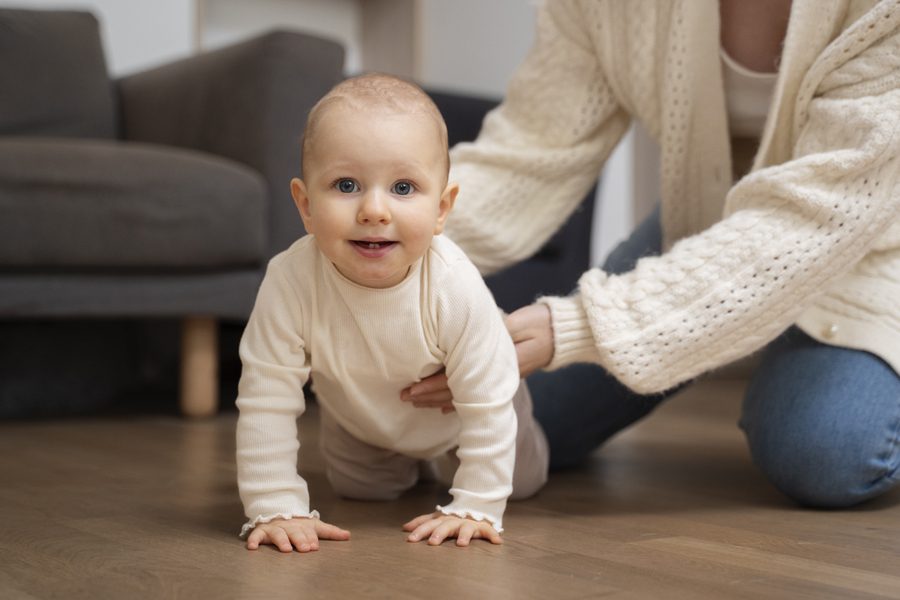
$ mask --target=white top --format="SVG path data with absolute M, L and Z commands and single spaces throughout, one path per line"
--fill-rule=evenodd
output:
M 723 70 L 723 80 L 729 133 L 733 137 L 760 138 L 769 111 L 778 73 L 762 73 L 746 68 L 728 55 L 724 48 L 720 48 Z
M 460 463 L 450 492 L 454 499 L 442 512 L 489 520 L 499 532 L 512 483 L 517 422 L 511 400 L 520 384 L 515 350 L 495 303 L 477 270 L 454 243 L 441 236 L 435 237 L 428 253 L 414 265 L 402 283 L 387 289 L 370 289 L 346 280 L 317 248 L 312 236 L 306 236 L 271 260 L 239 348 L 243 369 L 239 387 L 237 441 L 238 486 L 248 520 L 244 532 L 275 517 L 311 516 L 307 484 L 297 471 L 298 434 L 295 421 L 305 410 L 302 388 L 310 376 L 321 409 L 330 413 L 340 425 L 363 442 L 417 458 L 431 459 L 457 446 Z M 450 414 L 416 408 L 400 399 L 401 389 L 445 367 L 457 410 Z
M 852 0 L 794 0 L 771 109 L 751 173 L 733 184 L 723 84 L 716 0 L 555 0 L 544 2 L 538 15 L 535 45 L 511 80 L 504 103 L 487 116 L 477 141 L 453 148 L 451 178 L 462 186 L 445 231 L 486 274 L 533 255 L 575 210 L 633 119 L 638 118 L 661 148 L 661 216 L 665 254 L 641 260 L 633 271 L 614 277 L 594 268 L 582 275 L 575 295 L 549 299 L 555 336 L 554 367 L 576 362 L 596 362 L 633 390 L 648 393 L 665 390 L 761 348 L 794 323 L 823 343 L 871 351 L 900 372 L 900 66 L 900 13 L 895 3 Z

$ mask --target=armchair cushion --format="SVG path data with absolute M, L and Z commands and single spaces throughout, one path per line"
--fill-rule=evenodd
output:
M 0 266 L 41 271 L 54 268 L 101 269 L 119 268 L 158 269 L 212 269 L 224 267 L 260 266 L 264 263 L 266 195 L 265 183 L 255 171 L 232 161 L 197 152 L 146 144 L 45 138 L 0 138 Z
M 291 198 L 289 181 L 300 174 L 300 141 L 308 111 L 318 99 L 342 78 L 344 51 L 339 43 L 300 32 L 273 31 L 227 47 L 188 58 L 118 80 L 124 139 L 184 147 L 228 157 L 258 170 L 269 183 L 268 256 L 284 250 L 303 233 L 302 225 Z
M 17 135 L 100 138 L 115 138 L 117 130 L 114 84 L 108 76 L 96 18 L 86 12 L 1 9 L 0 14 L 0 126 L 0 135 Z

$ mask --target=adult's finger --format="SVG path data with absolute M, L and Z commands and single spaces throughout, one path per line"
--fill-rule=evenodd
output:
M 411 396 L 416 396 L 422 394 L 449 390 L 446 374 L 442 371 L 425 378 L 420 381 L 413 384 L 408 388 Z

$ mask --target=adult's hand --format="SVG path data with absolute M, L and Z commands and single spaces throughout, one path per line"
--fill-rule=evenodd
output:
M 443 369 L 435 374 L 425 378 L 401 391 L 401 400 L 412 403 L 416 408 L 440 408 L 442 413 L 448 413 L 455 410 L 452 404 L 453 397 L 448 385 L 447 377 Z
M 520 374 L 523 379 L 536 371 L 545 367 L 552 361 L 554 350 L 554 335 L 552 327 L 551 315 L 548 305 L 537 303 L 520 308 L 506 317 L 505 324 L 515 344 Z
M 519 309 L 505 317 L 505 324 L 515 344 L 520 374 L 523 378 L 548 365 L 552 359 L 554 350 L 554 341 L 550 311 L 545 304 L 532 304 Z M 408 387 L 401 391 L 401 400 L 411 402 L 416 408 L 439 408 L 444 413 L 453 412 L 452 394 L 447 384 L 446 375 L 443 370 Z

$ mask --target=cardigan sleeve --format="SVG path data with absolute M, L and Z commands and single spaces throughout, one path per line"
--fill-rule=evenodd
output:
M 450 492 L 454 499 L 449 505 L 437 508 L 445 513 L 489 521 L 497 531 L 502 531 L 502 518 L 512 487 L 517 423 L 512 399 L 520 383 L 515 348 L 490 293 L 476 269 L 469 261 L 462 259 L 456 263 L 438 288 L 436 323 L 438 344 L 445 355 L 446 371 L 460 425 L 457 455 L 459 463 Z
M 310 510 L 307 483 L 297 472 L 298 432 L 296 422 L 305 409 L 303 387 L 309 377 L 310 370 L 301 333 L 299 304 L 286 276 L 271 262 L 240 343 L 242 370 L 236 404 L 240 412 L 236 431 L 238 488 L 248 521 L 243 527 L 241 535 L 245 535 L 257 525 L 276 518 L 315 517 L 317 513 Z
M 617 102 L 584 27 L 579 5 L 568 0 L 545 2 L 538 13 L 536 40 L 529 53 L 512 78 L 503 103 L 487 115 L 476 142 L 456 145 L 451 152 L 451 179 L 462 185 L 445 233 L 461 247 L 484 275 L 532 256 L 569 217 L 596 180 L 605 161 L 626 130 L 630 119 Z
M 551 310 L 557 345 L 551 369 L 576 361 L 598 362 L 633 390 L 646 393 L 661 391 L 757 350 L 793 323 L 827 286 L 848 271 L 879 244 L 900 213 L 900 191 L 897 184 L 900 161 L 900 74 L 895 53 L 883 51 L 897 44 L 897 33 L 862 53 L 824 79 L 802 116 L 790 161 L 757 170 L 740 181 L 728 194 L 724 219 L 706 231 L 682 240 L 663 256 L 642 259 L 633 271 L 616 277 L 592 269 L 579 280 L 579 291 L 570 298 L 542 298 Z

